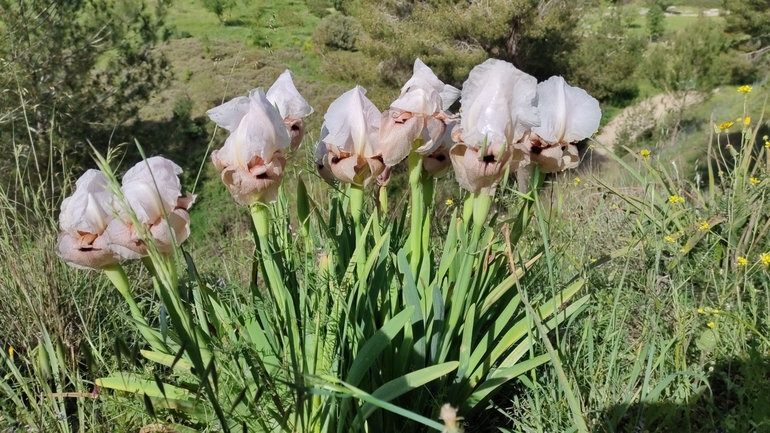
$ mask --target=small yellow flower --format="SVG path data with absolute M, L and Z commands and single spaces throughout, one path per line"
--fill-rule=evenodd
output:
M 704 221 L 700 224 L 699 229 L 700 230 L 708 230 L 710 227 L 708 222 L 706 221 Z
M 761 138 L 765 141 L 768 141 L 770 138 L 769 139 L 768 135 L 765 135 Z
M 748 262 L 748 261 L 745 257 L 739 256 L 736 259 L 738 266 L 746 266 Z
M 762 261 L 765 266 L 770 266 L 770 253 L 762 253 L 760 256 L 760 260 Z
M 737 118 L 736 117 L 736 122 L 742 122 L 743 118 L 739 118 L 741 117 Z
M 452 206 L 454 204 L 453 200 L 449 199 L 447 199 L 445 203 L 446 203 L 447 206 Z
M 495 203 L 498 203 L 499 202 L 499 198 L 496 197 L 494 200 Z
M 592 144 L 591 144 L 587 147 L 590 149 L 594 149 L 596 147 Z
M 593 263 L 594 263 L 598 260 L 594 258 L 590 258 L 590 262 Z
M 645 149 L 642 149 L 640 153 L 643 158 L 647 159 L 650 157 L 651 153 L 649 150 Z
M 462 222 L 462 217 L 457 217 L 457 222 Z
M 770 148 L 770 141 L 765 141 L 764 145 L 766 148 Z
M 8 352 L 10 357 L 12 361 L 14 357 L 15 348 L 14 350 L 13 346 L 9 346 Z
M 745 94 L 746 94 L 752 91 L 752 87 L 747 85 L 745 85 L 738 88 L 738 92 Z
M 698 308 L 697 312 L 700 314 L 705 314 L 705 310 L 702 308 Z
M 720 312 L 720 310 L 718 309 L 714 309 L 710 312 L 713 314 L 719 314 Z
M 743 120 L 744 126 L 748 126 L 750 124 L 751 120 L 752 119 L 748 116 Z
M 578 185 L 580 182 L 581 181 L 579 177 L 576 177 L 573 182 L 574 187 L 575 186 L 579 186 Z
M 713 321 L 711 322 L 710 322 L 706 325 L 710 328 L 714 328 L 715 324 Z
M 755 185 L 760 183 L 760 180 L 756 178 L 752 177 L 749 180 L 751 184 Z
M 719 129 L 723 131 L 728 129 L 734 125 L 734 122 L 730 121 L 730 122 L 723 123 L 718 126 Z
M 598 130 L 599 129 L 595 130 L 594 135 L 598 134 Z
M 669 197 L 669 202 L 673 204 L 682 203 L 685 201 L 683 197 L 677 195 L 673 195 Z
M 667 236 L 663 239 L 667 242 L 672 243 L 676 242 L 675 241 L 675 239 L 671 236 Z

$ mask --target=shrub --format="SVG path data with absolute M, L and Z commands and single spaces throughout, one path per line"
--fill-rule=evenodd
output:
M 310 13 L 320 18 L 323 18 L 330 14 L 329 9 L 331 6 L 329 0 L 306 0 L 306 4 L 308 9 Z
M 324 18 L 315 30 L 313 34 L 313 41 L 316 46 L 349 51 L 355 51 L 356 47 L 356 41 L 361 31 L 358 23 L 354 18 L 340 14 L 333 14 Z

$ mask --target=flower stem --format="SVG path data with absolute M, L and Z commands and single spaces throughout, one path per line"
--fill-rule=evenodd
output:
M 422 253 L 422 233 L 425 203 L 424 202 L 422 176 L 422 156 L 412 150 L 408 157 L 409 180 L 411 191 L 411 229 L 409 238 L 411 255 L 410 260 L 410 267 L 412 274 L 416 276 L 420 264 Z
M 486 221 L 491 205 L 492 197 L 483 193 L 474 194 L 473 209 L 473 216 L 474 232 L 481 229 Z
M 270 248 L 269 235 L 270 209 L 264 203 L 255 203 L 250 206 L 250 210 L 256 234 L 255 242 L 257 246 L 257 255 L 261 262 L 261 268 L 264 282 L 272 296 L 278 310 L 287 307 L 286 300 L 288 299 L 284 296 L 282 275 L 274 260 L 273 253 Z
M 114 264 L 104 269 L 104 272 L 128 304 L 132 316 L 138 323 L 139 331 L 151 346 L 155 350 L 165 353 L 167 352 L 166 347 L 159 335 L 150 328 L 130 291 L 130 284 L 127 276 L 123 268 L 118 264 Z
M 356 226 L 356 234 L 358 235 L 361 228 L 361 215 L 363 207 L 364 199 L 364 190 L 362 186 L 351 184 L 349 192 L 349 196 L 351 216 Z

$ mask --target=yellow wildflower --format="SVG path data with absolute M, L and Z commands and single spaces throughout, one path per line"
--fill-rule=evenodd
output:
M 705 314 L 705 310 L 702 308 L 698 308 L 697 312 L 700 314 Z
M 12 361 L 14 357 L 15 348 L 14 350 L 13 346 L 9 346 L 8 352 L 10 357 Z
M 457 222 L 462 222 L 462 217 L 457 217 Z
M 770 266 L 770 253 L 762 253 L 760 256 L 760 260 L 762 261 L 765 266 Z
M 728 129 L 734 125 L 734 122 L 730 121 L 730 122 L 723 123 L 718 126 L 719 129 L 723 131 Z
M 642 149 L 640 153 L 642 157 L 643 157 L 646 159 L 650 157 L 651 153 L 649 150 L 645 149 Z
M 669 197 L 669 202 L 673 204 L 680 203 L 684 203 L 684 198 L 680 196 L 676 195 L 673 195 Z
M 720 312 L 720 310 L 718 309 L 714 309 L 710 312 L 713 314 L 719 314 Z
M 746 266 L 748 262 L 748 261 L 745 257 L 739 256 L 736 259 L 738 266 Z
M 445 203 L 446 203 L 447 206 L 452 206 L 454 204 L 453 200 L 449 199 L 447 199 Z
M 576 177 L 573 182 L 574 187 L 575 186 L 579 186 L 578 185 L 580 182 L 581 181 L 579 177 Z
M 743 120 L 744 126 L 748 126 L 750 124 L 751 118 L 748 116 Z
M 770 141 L 766 141 L 764 144 L 766 148 L 770 148 Z
M 755 185 L 760 183 L 760 180 L 756 178 L 752 177 L 749 180 L 751 184 Z
M 494 200 L 495 203 L 498 203 L 499 202 L 499 198 L 496 197 Z
M 746 94 L 752 91 L 752 87 L 747 85 L 745 85 L 738 88 L 738 92 L 745 94 Z
M 700 224 L 699 229 L 700 230 L 708 230 L 710 227 L 708 222 L 706 221 L 704 221 Z
M 667 242 L 672 243 L 676 242 L 675 241 L 675 239 L 671 236 L 667 236 L 663 239 Z
M 710 322 L 706 325 L 710 328 L 714 328 L 715 324 L 713 321 L 711 322 Z
M 768 135 L 765 135 L 761 138 L 765 141 L 768 141 L 770 138 L 769 139 Z

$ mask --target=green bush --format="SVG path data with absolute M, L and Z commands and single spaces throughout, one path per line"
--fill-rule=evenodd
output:
M 635 73 L 646 45 L 645 38 L 628 35 L 626 27 L 620 15 L 613 15 L 604 20 L 597 30 L 586 35 L 584 40 L 576 51 L 570 57 L 570 78 L 573 83 L 581 87 L 602 102 L 612 101 L 623 105 L 624 101 L 634 100 L 638 93 L 638 81 Z
M 331 7 L 329 0 L 306 0 L 306 4 L 308 9 L 310 13 L 318 17 L 323 18 L 330 14 L 329 8 Z
M 356 42 L 361 30 L 359 25 L 355 18 L 339 14 L 333 14 L 324 18 L 315 30 L 313 34 L 313 41 L 316 46 L 349 51 L 356 51 Z

